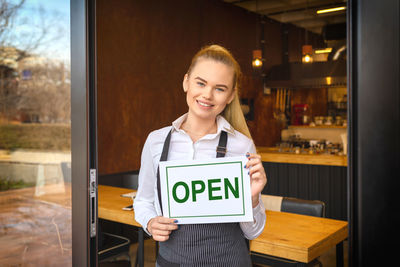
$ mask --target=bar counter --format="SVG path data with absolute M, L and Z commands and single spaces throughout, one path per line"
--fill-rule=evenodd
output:
M 304 154 L 302 153 L 298 154 L 286 152 L 279 152 L 277 147 L 262 147 L 258 146 L 257 149 L 258 154 L 260 154 L 263 162 L 284 163 L 300 164 L 317 165 L 338 166 L 347 167 L 347 156 L 334 155 L 322 154 Z

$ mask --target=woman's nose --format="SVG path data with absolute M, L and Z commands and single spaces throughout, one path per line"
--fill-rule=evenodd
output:
M 209 86 L 208 87 L 207 86 L 203 92 L 202 96 L 206 99 L 211 99 L 212 97 L 213 88 Z

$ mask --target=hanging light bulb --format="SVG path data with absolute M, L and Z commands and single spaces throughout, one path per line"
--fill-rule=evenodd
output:
M 263 64 L 262 59 L 262 51 L 260 50 L 253 50 L 253 56 L 252 65 L 253 67 L 259 69 L 257 68 L 261 68 Z
M 312 57 L 308 54 L 307 54 L 303 56 L 302 61 L 304 63 L 311 63 L 312 61 Z
M 310 45 L 303 45 L 302 48 L 302 62 L 305 63 L 311 63 L 313 61 L 312 54 L 312 46 Z
M 262 60 L 258 59 L 258 58 L 254 59 L 253 59 L 252 63 L 253 67 L 258 68 L 262 66 Z

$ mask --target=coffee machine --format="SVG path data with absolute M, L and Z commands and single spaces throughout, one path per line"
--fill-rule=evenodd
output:
M 310 122 L 310 109 L 308 104 L 297 104 L 293 105 L 294 118 L 293 125 L 308 125 Z

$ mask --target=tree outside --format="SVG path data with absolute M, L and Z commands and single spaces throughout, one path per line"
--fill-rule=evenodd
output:
M 70 123 L 70 76 L 69 61 L 65 61 L 51 57 L 57 53 L 57 49 L 52 49 L 54 43 L 64 38 L 69 32 L 65 30 L 66 26 L 59 22 L 61 15 L 54 11 L 50 11 L 41 6 L 34 8 L 26 6 L 26 0 L 13 1 L 7 0 L 0 0 L 0 123 L 21 123 L 25 122 L 36 123 Z M 24 12 L 24 8 L 30 11 Z M 53 50 L 53 55 L 49 54 Z

